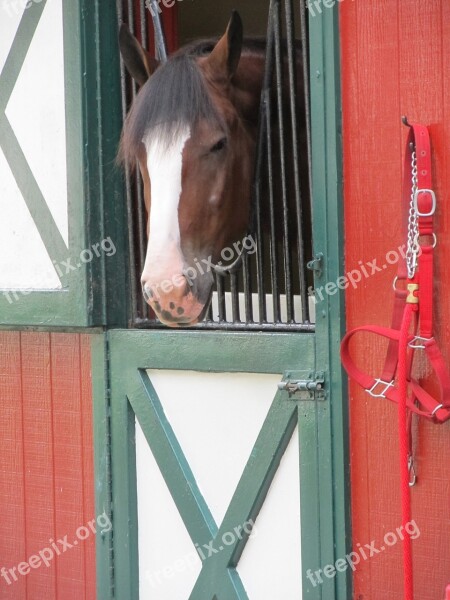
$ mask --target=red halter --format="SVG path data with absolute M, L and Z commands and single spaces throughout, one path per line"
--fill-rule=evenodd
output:
M 418 232 L 420 237 L 426 236 L 429 240 L 423 245 L 418 246 L 417 268 L 413 268 L 409 274 L 407 261 L 415 260 L 410 255 L 398 262 L 398 271 L 394 286 L 395 297 L 391 328 L 376 326 L 361 326 L 347 333 L 342 342 L 341 349 L 342 363 L 350 378 L 355 380 L 373 397 L 386 398 L 397 403 L 401 400 L 395 381 L 399 358 L 398 349 L 401 332 L 401 324 L 405 310 L 410 303 L 414 322 L 413 331 L 408 333 L 407 368 L 407 379 L 409 391 L 406 402 L 409 410 L 441 424 L 450 418 L 450 377 L 440 350 L 433 335 L 433 253 L 436 243 L 436 238 L 433 228 L 433 217 L 436 207 L 436 197 L 431 188 L 431 161 L 429 135 L 426 126 L 413 124 L 410 130 L 406 147 L 403 192 L 403 230 L 407 234 L 410 215 L 416 213 Z M 379 378 L 375 378 L 358 368 L 351 356 L 349 347 L 351 338 L 360 331 L 381 335 L 390 340 L 383 371 Z M 414 351 L 424 351 L 437 377 L 440 389 L 440 398 L 436 399 L 423 389 L 419 381 L 411 376 Z M 415 191 L 411 192 L 411 167 L 414 152 L 415 152 L 417 173 L 417 185 Z M 399 281 L 406 281 L 406 289 L 398 286 Z M 419 238 L 410 242 L 419 244 Z
M 407 240 L 406 258 L 399 262 L 397 276 L 394 283 L 395 297 L 391 328 L 376 326 L 361 326 L 347 333 L 341 344 L 341 356 L 343 365 L 349 376 L 362 386 L 372 397 L 388 399 L 398 404 L 398 419 L 402 497 L 402 520 L 404 532 L 411 518 L 409 458 L 411 442 L 410 435 L 411 413 L 415 413 L 441 424 L 450 418 L 450 377 L 441 352 L 433 336 L 433 253 L 437 242 L 433 227 L 433 218 L 436 208 L 436 198 L 431 186 L 431 159 L 429 133 L 426 126 L 411 124 L 405 154 L 402 202 L 403 230 Z M 381 377 L 375 378 L 357 367 L 350 354 L 349 346 L 351 338 L 360 331 L 376 334 L 389 339 L 389 344 Z M 436 376 L 440 391 L 439 400 L 435 398 L 422 387 L 419 381 L 411 375 L 415 351 L 424 351 Z M 410 535 L 405 535 L 403 541 L 404 573 L 404 600 L 413 600 L 412 548 Z M 401 289 L 396 284 L 400 281 L 406 281 L 406 288 Z M 421 238 L 426 240 L 421 246 Z

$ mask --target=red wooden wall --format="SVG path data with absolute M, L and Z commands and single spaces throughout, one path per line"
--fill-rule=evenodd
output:
M 57 548 L 65 551 L 45 565 L 30 569 L 30 574 L 22 575 L 15 571 L 18 582 L 9 574 L 9 585 L 5 576 L 0 576 L 0 599 L 8 600 L 95 600 L 95 537 L 92 532 L 84 541 L 77 539 L 76 530 L 95 518 L 94 495 L 91 382 L 89 337 L 85 335 L 67 334 L 0 332 L 0 568 L 10 569 L 55 543 Z M 69 543 L 78 540 L 72 549 L 56 541 L 67 535 Z
M 438 236 L 435 307 L 437 316 L 436 334 L 450 365 L 450 186 L 450 2 L 446 0 L 342 0 L 340 6 L 343 104 L 346 272 L 359 267 L 358 262 L 377 259 L 380 266 L 385 263 L 385 254 L 403 242 L 399 236 L 402 156 L 407 131 L 400 121 L 401 115 L 406 114 L 410 120 L 429 124 L 434 155 L 434 184 L 438 197 Z M 401 522 L 400 515 L 396 407 L 385 400 L 371 398 L 355 385 L 350 385 L 353 543 L 368 544 L 374 539 L 380 548 L 384 534 L 395 531 Z M 415 574 L 415 597 L 419 600 L 441 600 L 450 577 L 450 422 L 440 427 L 421 420 L 418 426 L 418 443 L 416 455 L 419 482 L 412 490 L 413 515 L 421 534 L 413 543 Z M 401 546 L 398 544 L 359 564 L 354 575 L 355 598 L 359 600 L 400 599 L 402 594 Z M 390 267 L 362 281 L 355 289 L 346 290 L 348 328 L 370 323 L 389 325 L 392 302 L 391 284 L 397 267 Z M 361 339 L 356 350 L 372 373 L 379 373 L 384 347 L 377 339 Z M 426 375 L 425 384 L 432 385 Z

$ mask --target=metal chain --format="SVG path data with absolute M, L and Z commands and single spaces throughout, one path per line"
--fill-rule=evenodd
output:
M 417 259 L 420 251 L 419 238 L 418 217 L 414 200 L 416 192 L 418 188 L 417 169 L 416 153 L 414 149 L 412 153 L 411 166 L 411 195 L 408 219 L 408 232 L 406 258 L 407 270 L 409 279 L 413 278 L 418 264 Z

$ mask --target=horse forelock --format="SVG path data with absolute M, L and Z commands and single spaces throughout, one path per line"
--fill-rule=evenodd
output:
M 176 54 L 166 63 L 157 69 L 141 89 L 126 119 L 123 129 L 120 152 L 120 158 L 126 162 L 133 164 L 142 142 L 154 133 L 158 138 L 158 142 L 164 147 L 169 147 L 177 136 L 187 127 L 192 129 L 198 121 L 203 119 L 213 122 L 221 122 L 221 117 L 212 100 L 207 88 L 206 82 L 196 61 L 195 56 L 186 54 Z

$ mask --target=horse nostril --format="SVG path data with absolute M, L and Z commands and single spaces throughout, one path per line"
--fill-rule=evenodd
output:
M 145 286 L 147 285 L 143 284 L 142 285 L 142 289 L 143 295 L 146 301 L 148 302 L 152 299 L 153 295 L 150 289 Z

